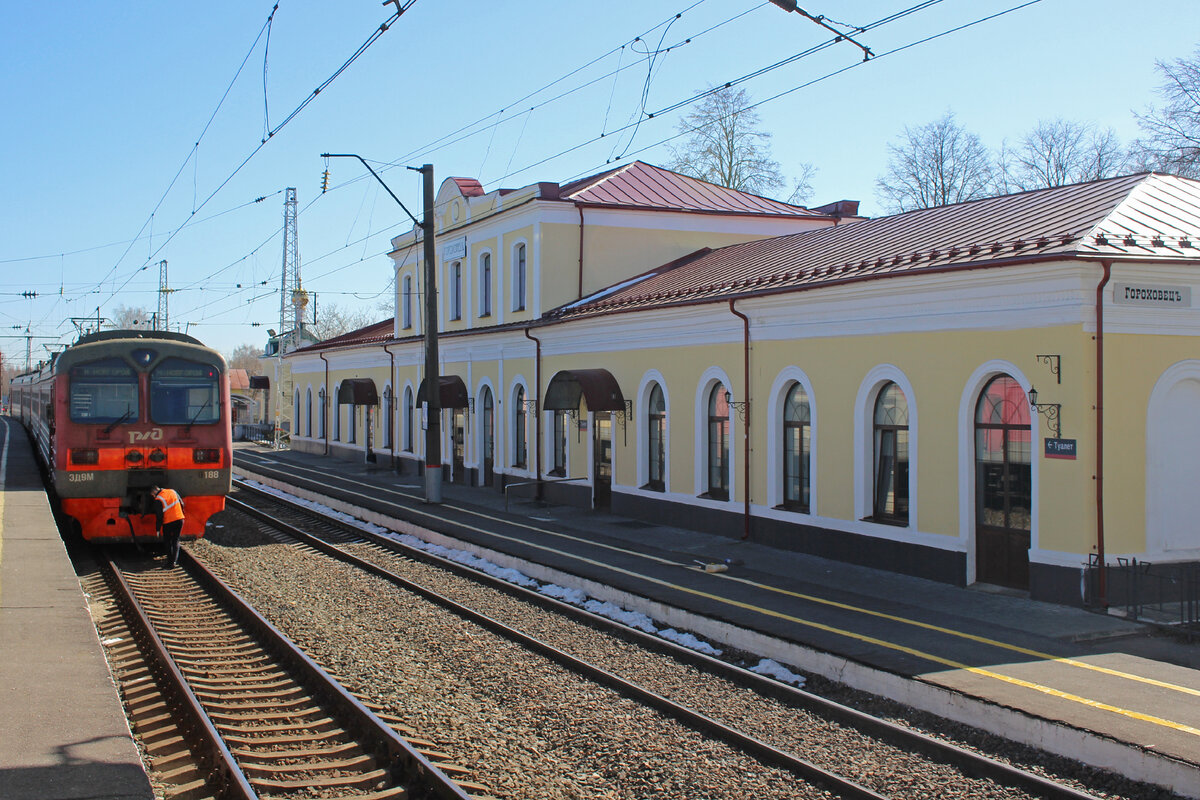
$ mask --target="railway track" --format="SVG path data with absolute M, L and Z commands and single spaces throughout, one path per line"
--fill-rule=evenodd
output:
M 130 713 L 131 724 L 151 767 L 151 777 L 166 797 L 194 799 L 322 797 L 364 800 L 400 800 L 404 798 L 467 799 L 486 795 L 485 787 L 448 778 L 455 765 L 435 763 L 431 744 L 417 739 L 396 720 L 384 720 L 352 696 L 207 569 L 184 552 L 180 568 L 166 570 L 142 560 L 125 563 L 101 556 L 101 571 L 85 585 L 94 606 L 108 609 L 97 625 Z
M 277 537 L 288 537 L 380 577 L 588 678 L 650 707 L 704 734 L 738 749 L 766 765 L 788 771 L 841 797 L 878 798 L 894 796 L 844 776 L 838 769 L 801 758 L 763 734 L 748 733 L 706 711 L 673 700 L 663 692 L 645 686 L 517 629 L 398 573 L 397 565 L 413 561 L 429 563 L 560 615 L 579 624 L 673 658 L 693 668 L 796 709 L 870 740 L 868 747 L 889 747 L 954 769 L 968 782 L 976 781 L 1020 793 L 1003 796 L 1029 796 L 1063 800 L 1082 800 L 1093 796 L 1078 789 L 913 730 L 858 711 L 641 632 L 463 566 L 408 547 L 389 537 L 376 535 L 271 495 L 250 490 L 251 504 L 231 497 L 228 507 L 265 523 Z

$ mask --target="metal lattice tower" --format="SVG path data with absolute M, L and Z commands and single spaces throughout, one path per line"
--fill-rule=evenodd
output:
M 163 260 L 159 262 L 160 272 L 160 281 L 157 314 L 155 322 L 155 330 L 169 330 L 168 319 L 168 297 L 171 291 L 168 287 L 168 274 L 167 261 Z
M 304 327 L 304 309 L 307 299 L 302 290 L 300 261 L 298 253 L 298 233 L 296 188 L 287 188 L 284 210 L 283 255 L 280 313 L 280 336 L 289 331 L 298 330 Z

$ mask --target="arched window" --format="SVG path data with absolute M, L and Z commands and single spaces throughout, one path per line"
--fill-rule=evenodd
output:
M 294 391 L 294 404 L 292 420 L 292 432 L 298 436 L 300 432 L 301 407 L 300 404 L 300 393 L 298 387 Z
M 342 404 L 336 400 L 340 393 L 340 384 L 336 384 L 334 389 L 333 396 L 332 412 L 333 422 L 333 432 L 332 439 L 335 441 L 341 441 L 341 412 Z
M 1030 408 L 1025 392 L 1015 378 L 1000 374 L 985 386 L 977 404 L 975 414 L 977 581 L 1021 588 L 1028 588 L 1028 555 L 1032 517 L 1031 449 L 1032 435 Z
M 491 254 L 485 252 L 479 256 L 479 317 L 491 316 L 492 290 L 491 284 L 492 280 Z
M 888 382 L 881 388 L 875 403 L 873 430 L 874 434 L 874 465 L 873 518 L 878 521 L 907 526 L 909 513 L 909 467 L 908 404 L 904 393 L 896 383 Z
M 645 488 L 660 492 L 665 491 L 665 471 L 666 463 L 665 448 L 666 426 L 666 403 L 661 387 L 656 382 L 650 392 L 647 413 L 647 473 L 648 481 Z
M 405 275 L 402 282 L 401 313 L 402 326 L 405 330 L 413 328 L 412 315 L 412 296 L 413 280 L 411 275 Z
M 305 420 L 304 435 L 312 438 L 313 433 L 312 428 L 312 396 L 311 385 L 306 389 L 305 398 L 305 407 L 304 418 Z M 299 428 L 299 422 L 297 422 L 297 428 Z
M 414 452 L 414 404 L 413 395 L 411 387 L 406 387 L 404 394 L 404 408 L 403 427 L 404 445 L 403 449 L 407 452 Z
M 527 272 L 527 251 L 525 243 L 520 243 L 514 248 L 513 271 L 513 302 L 512 307 L 514 311 L 524 310 L 526 306 Z
M 318 396 L 318 415 L 319 437 L 326 438 L 327 413 L 326 406 L 326 392 L 323 386 L 319 389 Z
M 353 404 L 349 404 L 347 417 L 348 427 L 348 443 L 356 443 L 357 423 L 357 405 Z
M 394 409 L 394 400 L 391 385 L 385 387 L 383 401 L 384 415 L 382 423 L 383 425 L 383 447 L 389 449 L 394 448 L 393 437 Z
M 494 403 L 491 389 L 485 385 L 480 389 L 480 415 L 481 425 L 483 473 L 482 477 L 483 485 L 491 486 L 493 478 L 495 448 Z
M 810 463 L 811 445 L 810 408 L 807 394 L 802 384 L 795 382 L 785 398 L 783 418 L 783 506 L 791 510 L 807 512 L 810 507 Z
M 454 261 L 450 267 L 449 292 L 450 296 L 449 300 L 450 304 L 450 319 L 459 321 L 462 317 L 462 265 L 460 261 Z
M 523 386 L 518 386 L 515 392 L 513 406 L 514 422 L 513 459 L 512 466 L 520 468 L 526 468 L 527 462 L 527 440 L 526 427 L 525 390 Z
M 725 386 L 718 382 L 710 392 L 708 406 L 708 432 L 707 441 L 708 471 L 707 493 L 710 498 L 721 500 L 729 500 L 730 473 L 729 450 L 730 442 L 729 403 Z

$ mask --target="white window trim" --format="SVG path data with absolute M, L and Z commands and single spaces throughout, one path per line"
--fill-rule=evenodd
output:
M 816 397 L 812 383 L 805 371 L 795 366 L 787 366 L 780 371 L 773 384 L 768 399 L 767 413 L 768 417 L 767 436 L 768 491 L 767 504 L 771 509 L 783 504 L 783 424 L 782 417 L 787 394 L 792 383 L 800 383 L 807 395 L 810 413 L 809 512 L 786 509 L 787 514 L 814 516 L 818 515 L 818 442 L 819 434 Z
M 496 259 L 492 252 L 491 248 L 483 248 L 479 253 L 476 259 L 476 281 L 479 287 L 478 300 L 476 307 L 476 316 L 481 317 L 491 318 L 496 316 L 495 293 L 492 289 L 495 283 L 496 271 Z M 483 271 L 483 261 L 485 256 L 490 260 L 489 268 L 491 275 L 485 283 Z M 486 297 L 489 303 L 489 308 L 485 311 L 482 305 Z
M 524 237 L 513 242 L 510 248 L 512 266 L 510 267 L 509 307 L 513 313 L 531 313 L 531 301 L 529 295 L 531 266 L 530 261 L 530 250 L 529 243 Z M 521 307 L 517 305 L 517 281 L 518 271 L 517 266 L 519 262 L 517 255 L 518 248 L 523 246 L 525 251 L 524 294 Z
M 530 392 L 528 384 L 523 375 L 518 374 L 511 382 L 507 394 L 507 404 L 512 410 L 511 414 L 505 414 L 505 432 L 513 435 L 507 439 L 511 442 L 512 453 L 505 453 L 504 470 L 510 474 L 525 476 L 533 476 L 536 469 L 537 444 L 534 426 L 531 422 L 537 416 L 522 409 L 518 411 L 515 406 L 515 397 L 518 386 L 523 388 L 526 401 L 534 399 Z M 523 469 L 511 463 L 514 457 L 517 440 L 516 435 L 516 422 L 518 413 L 525 413 L 526 464 Z
M 715 508 L 728 509 L 737 496 L 737 439 L 735 428 L 738 422 L 736 414 L 731 407 L 729 416 L 730 434 L 729 461 L 729 500 L 716 500 L 701 496 L 707 494 L 708 448 L 708 398 L 717 382 L 723 384 L 734 402 L 738 401 L 737 395 L 732 392 L 732 383 L 723 369 L 713 366 L 705 370 L 698 383 L 694 403 L 694 453 L 693 488 L 698 502 Z
M 652 490 L 646 490 L 650 495 L 660 497 L 671 490 L 671 468 L 670 447 L 671 425 L 671 403 L 666 381 L 659 370 L 649 370 L 643 376 L 639 384 L 634 415 L 636 423 L 636 489 L 642 489 L 648 482 L 648 450 L 649 440 L 648 407 L 651 386 L 656 383 L 662 391 L 666 410 L 664 438 L 663 492 Z
M 855 518 L 889 539 L 884 531 L 895 530 L 917 531 L 919 506 L 918 477 L 920 466 L 918 447 L 919 443 L 918 410 L 916 396 L 910 381 L 899 368 L 891 364 L 881 364 L 869 371 L 860 386 L 855 403 L 854 451 L 855 455 Z M 874 449 L 874 408 L 880 389 L 886 382 L 895 382 L 905 394 L 909 415 L 909 504 L 908 523 L 904 526 L 886 524 L 868 519 L 873 513 L 873 501 L 875 458 Z

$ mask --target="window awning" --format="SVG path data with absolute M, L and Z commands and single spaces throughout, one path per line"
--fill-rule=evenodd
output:
M 268 376 L 250 376 L 249 381 L 249 389 L 270 389 L 270 381 Z
M 547 387 L 543 406 L 544 410 L 578 410 L 581 395 L 586 399 L 588 410 L 592 412 L 624 411 L 626 407 L 624 397 L 616 380 L 606 369 L 584 369 L 580 370 L 562 370 L 555 374 Z
M 461 377 L 454 375 L 440 375 L 439 380 L 439 393 L 440 407 L 456 409 L 468 407 L 469 401 L 467 389 Z M 423 379 L 417 391 L 417 403 L 425 402 L 426 383 Z
M 343 381 L 339 387 L 337 397 L 337 404 L 370 405 L 379 405 L 378 394 L 373 380 L 368 378 L 351 378 Z

